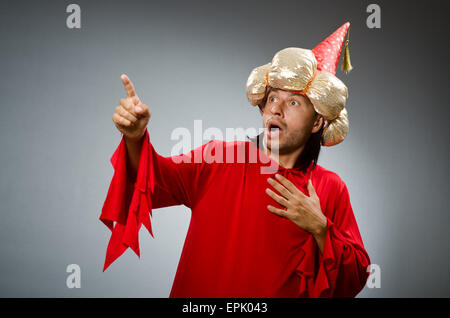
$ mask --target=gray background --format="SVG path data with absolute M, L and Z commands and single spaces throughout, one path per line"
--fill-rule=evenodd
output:
M 155 210 L 152 221 L 156 239 L 152 239 L 143 227 L 140 233 L 141 260 L 129 250 L 103 274 L 102 267 L 110 232 L 98 219 L 113 172 L 109 159 L 121 138 L 110 117 L 124 92 L 119 75 L 125 72 L 131 77 L 142 100 L 151 107 L 150 133 L 153 144 L 160 154 L 168 155 L 175 142 L 170 140 L 171 131 L 178 126 L 192 129 L 194 119 L 203 119 L 203 127 L 256 127 L 261 127 L 259 112 L 248 104 L 245 95 L 245 83 L 251 69 L 270 61 L 274 54 L 285 47 L 294 46 L 311 49 L 346 21 L 351 21 L 350 51 L 354 70 L 346 76 L 339 70 L 337 74 L 349 87 L 350 132 L 345 141 L 336 147 L 324 148 L 318 163 L 338 173 L 348 186 L 353 207 L 366 248 L 373 262 L 381 267 L 381 289 L 363 289 L 359 297 L 449 297 L 449 166 L 448 87 L 449 79 L 448 42 L 449 34 L 445 1 L 427 1 L 423 4 L 406 1 L 377 1 L 382 10 L 382 29 L 366 28 L 367 1 L 257 1 L 77 1 L 82 11 L 82 29 L 70 30 L 65 25 L 67 1 L 2 1 L 0 5 L 0 92 L 1 100 L 0 133 L 0 210 L 0 297 L 168 297 L 190 219 L 190 211 L 183 206 Z M 81 266 L 81 289 L 66 288 L 66 266 L 72 262 Z

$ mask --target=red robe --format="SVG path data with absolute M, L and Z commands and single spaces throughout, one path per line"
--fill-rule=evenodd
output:
M 147 130 L 143 142 L 136 182 L 132 184 L 128 179 L 126 145 L 123 137 L 111 160 L 115 172 L 109 188 L 100 219 L 113 231 L 107 250 L 104 270 L 129 247 L 139 256 L 138 232 L 142 223 L 152 233 L 150 218 L 152 209 L 183 204 L 191 209 L 191 220 L 171 292 L 170 297 L 353 297 L 364 287 L 368 274 L 365 269 L 371 263 L 363 244 L 351 206 L 347 187 L 338 175 L 318 165 L 313 169 L 311 164 L 305 175 L 298 169 L 286 169 L 278 165 L 251 141 L 238 141 L 228 142 L 213 140 L 185 154 L 169 157 L 162 157 L 153 149 Z M 322 211 L 327 218 L 328 226 L 322 254 L 313 236 L 285 218 L 275 215 L 267 209 L 267 204 L 283 208 L 264 192 L 267 187 L 277 192 L 266 181 L 276 173 L 262 174 L 261 167 L 268 167 L 270 163 L 275 164 L 278 172 L 289 179 L 304 193 L 308 195 L 307 182 L 310 178 L 320 200 Z M 215 158 L 233 154 L 236 163 L 209 162 Z M 236 161 L 241 147 L 245 148 L 245 160 Z M 250 153 L 258 154 L 256 162 Z

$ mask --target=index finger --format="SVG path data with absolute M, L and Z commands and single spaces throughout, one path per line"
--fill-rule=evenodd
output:
M 123 74 L 121 75 L 121 79 L 127 93 L 127 96 L 132 98 L 132 97 L 136 96 L 136 94 L 135 89 L 133 84 L 127 75 Z
M 277 173 L 275 176 L 279 181 L 282 185 L 283 185 L 288 189 L 290 193 L 295 194 L 299 194 L 303 196 L 305 196 L 290 180 L 281 175 Z

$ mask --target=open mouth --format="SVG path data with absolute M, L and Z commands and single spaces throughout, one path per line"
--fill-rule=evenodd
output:
M 271 125 L 269 129 L 271 131 L 280 130 L 280 127 L 275 124 L 273 125 Z
M 277 123 L 273 121 L 271 122 L 270 122 L 267 128 L 268 128 L 268 135 L 269 137 L 280 134 L 282 131 L 282 130 L 281 126 Z

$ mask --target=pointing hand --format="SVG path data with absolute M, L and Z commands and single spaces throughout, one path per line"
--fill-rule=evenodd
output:
M 131 139 L 140 139 L 145 133 L 151 114 L 151 113 L 147 105 L 141 103 L 141 102 L 135 91 L 134 85 L 128 77 L 124 73 L 121 77 L 121 79 L 128 97 L 120 99 L 120 105 L 116 107 L 116 109 L 112 117 L 114 123 L 117 128 L 122 134 Z

